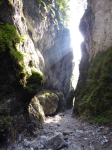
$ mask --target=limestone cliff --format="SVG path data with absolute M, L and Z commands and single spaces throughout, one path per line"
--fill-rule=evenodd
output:
M 109 1 L 103 0 L 104 1 L 96 0 L 92 0 L 90 1 L 88 0 L 88 6 L 86 11 L 81 20 L 79 28 L 82 33 L 84 37 L 84 41 L 81 47 L 82 53 L 82 57 L 79 68 L 80 72 L 80 75 L 77 87 L 75 91 L 76 102 L 74 106 L 74 113 L 78 113 L 79 114 L 84 118 L 90 119 L 92 122 L 96 121 L 98 122 L 107 124 L 108 122 L 111 126 L 112 103 L 111 96 L 112 90 L 111 86 L 112 80 L 112 67 L 111 69 L 112 63 L 112 36 L 111 38 L 112 32 L 112 1 L 108 0 Z
M 32 98 L 39 92 L 44 89 L 54 90 L 55 94 L 57 91 L 57 95 L 59 98 L 59 105 L 64 98 L 60 98 L 59 91 L 64 96 L 66 100 L 66 104 L 63 105 L 71 108 L 72 104 L 72 92 L 70 84 L 70 80 L 72 73 L 72 64 L 73 54 L 70 45 L 71 42 L 69 30 L 62 25 L 59 20 L 59 15 L 57 11 L 52 7 L 52 0 L 15 0 L 1 0 L 0 3 L 0 66 L 1 64 L 0 71 L 0 114 L 2 122 L 4 126 L 3 132 L 0 131 L 0 135 L 8 134 L 16 129 L 19 132 L 24 129 L 33 130 L 33 124 L 27 115 L 28 109 L 29 104 Z M 20 126 L 13 125 L 20 121 Z M 23 127 L 23 122 L 25 125 L 25 120 L 28 124 Z M 15 120 L 13 115 L 17 115 Z M 38 113 L 41 109 L 38 109 Z M 7 123 L 9 127 L 7 129 Z M 0 127 L 1 131 L 2 129 L 1 125 Z M 7 116 L 12 116 L 8 118 Z M 4 120 L 4 116 L 6 119 Z

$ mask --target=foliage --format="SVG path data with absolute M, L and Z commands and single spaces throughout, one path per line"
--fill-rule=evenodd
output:
M 60 17 L 61 22 L 63 23 L 65 27 L 67 27 L 69 22 L 70 17 L 68 13 L 68 12 L 70 9 L 70 7 L 68 3 L 70 0 L 54 0 L 55 6 L 55 8 L 59 11 Z
M 44 1 L 40 1 L 36 0 L 36 2 L 39 6 L 39 8 L 43 5 L 46 12 L 47 12 L 47 7 Z
M 49 100 L 50 101 L 52 97 L 55 97 L 53 93 L 50 91 L 45 91 L 45 93 L 44 94 L 48 101 Z
M 87 78 L 85 87 L 81 88 L 79 92 L 81 101 L 80 100 L 79 108 L 79 112 L 81 116 L 91 120 L 97 120 L 97 122 L 111 125 L 112 119 L 111 115 L 110 117 L 110 112 L 108 115 L 107 111 L 112 112 L 112 90 L 112 51 L 112 47 L 111 47 L 105 52 L 100 52 L 96 57 L 94 60 L 92 60 L 90 67 L 88 71 L 88 76 Z

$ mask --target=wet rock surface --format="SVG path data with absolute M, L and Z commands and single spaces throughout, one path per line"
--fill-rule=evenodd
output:
M 103 126 L 98 126 L 97 124 L 91 125 L 87 122 L 82 121 L 78 118 L 72 116 L 72 109 L 71 109 L 64 112 L 51 117 L 46 117 L 45 122 L 41 128 L 42 129 L 38 129 L 34 132 L 34 136 L 27 135 L 27 136 L 20 135 L 18 139 L 7 147 L 1 148 L 1 150 L 104 150 L 112 150 L 112 128 Z

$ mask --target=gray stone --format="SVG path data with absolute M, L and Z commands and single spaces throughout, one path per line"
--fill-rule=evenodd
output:
M 93 145 L 90 145 L 90 150 L 95 150 L 95 149 Z
M 21 142 L 22 138 L 21 134 L 20 136 L 19 134 L 18 141 L 19 142 Z
M 54 150 L 58 150 L 57 149 L 63 142 L 63 135 L 60 133 L 56 134 L 56 135 L 52 137 L 47 140 L 46 141 L 44 146 L 46 147 L 44 148 L 48 148 L 46 149 L 50 148 Z
M 108 126 L 105 130 L 105 133 L 108 134 L 110 133 L 110 128 Z
M 109 142 L 109 140 L 105 138 L 105 140 L 104 138 L 101 142 L 101 145 L 104 145 Z
M 30 142 L 25 139 L 24 142 L 24 147 L 29 147 L 31 144 L 31 142 Z
M 83 134 L 83 130 L 76 130 L 77 133 L 79 133 Z
M 74 144 L 73 144 L 69 146 L 67 150 L 80 150 L 82 149 Z
M 65 131 L 64 130 L 63 135 L 69 135 L 70 133 L 70 131 Z
M 36 122 L 37 124 L 39 121 L 43 121 L 45 117 L 44 113 L 43 108 L 38 99 L 36 96 L 34 96 L 31 101 L 28 108 L 30 119 Z

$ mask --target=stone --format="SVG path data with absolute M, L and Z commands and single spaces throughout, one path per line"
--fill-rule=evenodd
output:
M 69 146 L 67 150 L 80 150 L 82 149 L 74 144 L 73 144 Z
M 41 105 L 42 105 L 45 115 L 51 115 L 55 114 L 58 107 L 58 103 L 59 99 L 57 95 L 52 91 L 48 90 L 44 90 L 40 92 L 35 96 L 38 100 L 39 100 Z
M 31 144 L 31 142 L 30 142 L 25 139 L 24 142 L 24 147 L 29 147 Z
M 58 128 L 61 124 L 59 123 L 57 123 Z
M 18 141 L 19 142 L 21 142 L 22 138 L 21 134 L 19 134 Z
M 93 145 L 90 145 L 90 150 L 95 150 L 95 149 Z
M 83 134 L 83 130 L 76 130 L 77 133 Z
M 67 142 L 65 142 L 61 144 L 58 148 L 58 149 L 62 149 L 64 147 L 68 147 L 69 143 Z
M 29 115 L 31 120 L 38 123 L 39 122 L 43 121 L 45 117 L 44 113 L 43 108 L 38 99 L 36 96 L 34 96 L 31 101 L 28 108 Z
M 109 142 L 109 140 L 105 138 L 105 140 L 104 138 L 101 142 L 101 145 L 104 145 Z
M 46 149 L 50 149 L 49 148 L 54 150 L 58 150 L 57 149 L 63 142 L 63 135 L 61 133 L 57 133 L 57 134 L 47 140 L 46 139 L 45 145 L 44 145 Z
M 69 135 L 70 133 L 70 131 L 65 131 L 64 130 L 63 135 Z
M 105 130 L 105 133 L 108 134 L 110 133 L 110 128 L 108 126 Z

